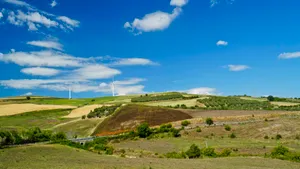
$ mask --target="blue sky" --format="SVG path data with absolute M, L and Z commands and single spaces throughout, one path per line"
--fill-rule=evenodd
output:
M 121 95 L 137 93 L 172 91 L 181 91 L 200 94 L 220 94 L 224 95 L 247 94 L 256 96 L 269 95 L 296 97 L 300 95 L 298 74 L 300 61 L 300 25 L 297 21 L 300 16 L 298 9 L 300 2 L 296 0 L 267 0 L 263 1 L 255 0 L 156 0 L 147 1 L 135 0 L 86 1 L 52 0 L 0 0 L 0 97 L 21 95 L 28 94 L 67 97 L 69 88 L 73 91 L 75 97 L 91 97 L 111 95 L 112 78 L 114 77 L 116 94 Z

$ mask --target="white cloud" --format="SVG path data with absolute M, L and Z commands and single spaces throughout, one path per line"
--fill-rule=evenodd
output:
M 294 52 L 290 53 L 283 53 L 278 56 L 280 60 L 281 59 L 289 59 L 300 58 L 300 52 Z
M 11 49 L 11 53 L 15 53 L 15 49 Z
M 182 10 L 181 8 L 177 7 L 176 7 L 171 14 L 159 11 L 149 14 L 145 15 L 142 19 L 135 18 L 133 22 L 131 23 L 127 22 L 124 24 L 124 28 L 130 29 L 131 32 L 137 32 L 137 34 L 141 34 L 143 32 L 160 31 L 165 29 L 169 27 L 172 22 L 179 16 Z
M 219 0 L 210 0 L 211 7 L 213 7 L 219 3 Z
M 56 67 L 79 67 L 83 66 L 87 59 L 74 57 L 69 55 L 58 52 L 52 51 L 40 51 L 36 52 L 19 52 L 3 54 L 0 58 L 0 61 L 17 64 L 21 66 L 37 66 Z
M 40 87 L 40 85 L 52 84 L 63 83 L 69 83 L 73 82 L 73 80 L 69 80 L 53 79 L 46 80 L 42 79 L 22 79 L 18 80 L 12 79 L 10 80 L 2 80 L 0 81 L 0 85 L 7 87 L 18 89 L 35 89 L 39 87 Z
M 28 26 L 28 30 L 32 31 L 36 31 L 42 26 L 44 26 L 48 28 L 59 28 L 64 30 L 65 31 L 69 30 L 73 30 L 74 27 L 78 27 L 80 23 L 79 21 L 70 18 L 66 16 L 59 16 L 40 10 L 33 6 L 25 2 L 18 0 L 5 0 L 5 2 L 15 5 L 19 7 L 24 7 L 28 9 L 27 13 L 22 12 L 20 9 L 15 12 L 11 10 L 7 10 L 9 14 L 8 19 L 7 17 L 8 22 L 14 25 L 18 26 L 22 26 L 26 25 Z M 52 1 L 51 5 L 57 5 L 56 0 Z
M 229 66 L 225 66 L 225 68 L 229 68 L 229 71 L 234 71 L 235 72 L 239 71 L 243 71 L 247 69 L 250 69 L 250 67 L 246 65 L 227 65 Z
M 5 2 L 19 6 L 29 7 L 32 8 L 30 7 L 32 6 L 27 3 L 23 1 L 17 0 L 4 0 L 4 2 Z
M 233 4 L 235 0 L 210 0 L 211 7 L 213 7 L 217 5 L 222 2 L 224 2 L 228 4 Z
M 228 44 L 228 42 L 221 40 L 220 40 L 215 44 L 218 46 L 227 46 Z
M 33 68 L 25 68 L 21 70 L 22 73 L 36 76 L 53 76 L 58 74 L 59 72 L 60 74 L 60 70 L 49 68 L 35 67 L 31 67 Z
M 29 92 L 22 95 L 23 96 L 32 96 L 34 94 L 30 92 Z
M 189 94 L 195 94 L 210 95 L 217 95 L 217 90 L 214 88 L 204 87 L 200 87 L 202 88 L 195 88 L 184 91 L 185 92 Z
M 52 8 L 56 6 L 57 4 L 58 3 L 54 0 L 53 0 L 51 4 L 50 5 Z
M 115 90 L 118 96 L 119 95 L 124 95 L 133 94 L 137 94 L 144 93 L 143 88 L 144 90 L 144 86 L 142 85 L 137 85 L 133 86 L 117 86 L 116 85 Z
M 131 79 L 120 81 L 114 81 L 114 84 L 117 85 L 132 85 L 137 84 L 146 80 L 147 79 L 135 78 L 131 78 Z
M 2 12 L 1 11 L 0 14 L 0 20 L 3 16 Z
M 71 77 L 75 78 L 84 79 L 104 79 L 108 78 L 121 74 L 121 73 L 119 70 L 110 68 L 106 66 L 102 65 L 87 65 L 87 66 L 74 70 L 71 76 Z
M 43 25 L 48 28 L 53 27 L 57 27 L 59 24 L 55 21 L 51 20 L 37 12 L 28 12 L 27 14 L 22 12 L 23 11 L 18 10 L 16 15 L 15 11 L 14 13 L 12 10 L 9 14 L 8 19 L 9 23 L 13 24 L 14 25 L 21 26 L 25 25 L 25 22 L 28 26 L 29 30 L 35 31 L 37 29 L 36 25 Z
M 171 0 L 170 5 L 172 6 L 176 6 L 181 7 L 187 4 L 189 0 Z
M 31 42 L 27 42 L 27 44 L 35 46 L 47 48 L 52 49 L 63 50 L 62 47 L 63 49 L 63 45 L 57 42 L 53 41 L 29 41 Z
M 73 27 L 78 27 L 80 23 L 79 21 L 71 19 L 65 16 L 60 16 L 56 18 L 61 21 L 62 21 L 67 24 Z
M 142 58 L 126 58 L 124 59 L 120 59 L 116 61 L 113 63 L 112 64 L 112 65 L 123 66 L 141 65 L 158 65 L 158 63 L 156 63 L 148 59 Z

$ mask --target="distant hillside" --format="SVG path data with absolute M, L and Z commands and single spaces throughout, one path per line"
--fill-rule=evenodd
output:
M 156 107 L 141 105 L 130 104 L 122 107 L 114 115 L 109 118 L 103 121 L 96 129 L 93 135 L 107 135 L 120 133 L 126 131 L 133 129 L 143 122 L 147 122 L 150 126 L 154 126 L 170 122 L 193 118 L 191 116 L 178 110 Z

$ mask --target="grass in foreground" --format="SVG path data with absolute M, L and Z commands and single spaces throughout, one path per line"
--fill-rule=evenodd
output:
M 57 168 L 61 169 L 74 168 L 106 168 L 110 169 L 117 168 L 151 168 L 157 169 L 158 168 L 175 168 L 184 169 L 189 168 L 202 169 L 206 168 L 223 169 L 230 169 L 234 168 L 245 169 L 281 169 L 285 168 L 294 169 L 299 169 L 299 163 L 293 163 L 293 162 L 271 159 L 252 157 L 238 157 L 228 158 L 206 159 L 198 159 L 194 160 L 182 159 L 170 159 L 148 158 L 139 158 L 133 159 L 102 155 L 86 151 L 59 145 L 35 145 L 33 146 L 27 146 L 0 150 L 0 168 L 41 168 L 39 169 L 48 168 Z
M 75 119 L 71 119 L 61 118 L 69 114 L 71 110 L 63 110 L 59 109 L 57 110 L 49 110 L 41 111 L 29 112 L 21 114 L 10 116 L 6 116 L 0 117 L 0 129 L 18 129 L 34 127 L 38 127 L 42 129 L 47 129 L 52 127 L 58 124 L 63 123 L 70 121 Z

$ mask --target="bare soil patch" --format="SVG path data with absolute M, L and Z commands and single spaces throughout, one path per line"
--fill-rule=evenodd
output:
M 76 108 L 75 106 L 71 106 L 53 105 L 45 105 L 27 104 L 7 104 L 5 105 L 0 105 L 0 116 L 8 116 L 13 115 L 20 114 L 28 112 L 37 111 L 46 110 L 63 109 L 71 109 Z

